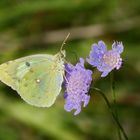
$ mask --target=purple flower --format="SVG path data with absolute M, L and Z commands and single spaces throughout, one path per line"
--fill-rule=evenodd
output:
M 79 114 L 81 110 L 82 102 L 84 107 L 89 103 L 90 97 L 90 96 L 85 93 L 88 93 L 90 84 L 91 84 L 92 78 L 92 71 L 90 70 L 85 69 L 84 65 L 84 61 L 81 57 L 80 59 L 80 63 L 78 63 L 74 66 L 71 64 L 66 64 L 65 67 L 66 74 L 65 81 L 65 88 L 66 88 L 64 96 L 65 100 L 65 102 L 64 109 L 69 112 L 73 110 L 74 109 L 76 110 L 74 114 L 75 115 Z
M 117 70 L 121 67 L 122 61 L 122 57 L 121 59 L 120 55 L 123 51 L 124 48 L 122 42 L 114 42 L 112 45 L 112 50 L 107 50 L 106 47 L 105 43 L 103 41 L 99 41 L 98 44 L 94 44 L 92 45 L 92 49 L 90 53 L 89 58 L 88 57 L 87 62 L 93 66 L 93 67 L 97 67 L 97 69 L 101 72 L 102 72 L 101 78 L 102 77 L 103 77 L 107 76 L 109 72 L 110 72 L 114 69 L 116 68 Z

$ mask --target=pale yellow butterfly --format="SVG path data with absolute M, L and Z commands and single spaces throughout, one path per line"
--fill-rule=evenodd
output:
M 15 60 L 9 61 L 0 65 L 0 81 L 1 81 L 12 88 L 12 89 L 16 90 L 23 100 L 32 105 L 39 107 L 50 107 L 55 102 L 56 98 L 59 94 L 60 93 L 63 80 L 64 72 L 64 64 L 65 50 L 62 50 L 63 46 L 65 43 L 70 34 L 69 33 L 63 42 L 60 49 L 60 52 L 55 55 L 41 54 L 33 55 L 21 58 Z

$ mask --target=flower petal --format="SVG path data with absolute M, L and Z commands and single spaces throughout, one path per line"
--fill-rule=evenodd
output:
M 104 71 L 101 75 L 101 77 L 106 77 L 107 76 L 109 72 L 108 71 Z
M 101 62 L 103 54 L 98 54 L 96 53 L 91 51 L 90 53 L 90 57 L 86 59 L 88 63 L 92 65 L 94 67 L 95 67 L 101 64 Z
M 90 96 L 89 95 L 85 95 L 84 98 L 83 102 L 84 100 L 84 105 L 82 106 L 86 107 L 89 102 L 90 98 Z
M 97 45 L 95 42 L 92 46 L 92 52 L 98 54 L 102 54 L 106 52 L 106 46 L 104 42 L 103 41 L 99 41 Z
M 122 53 L 124 48 L 122 42 L 114 42 L 112 45 L 112 49 L 120 54 Z
M 101 52 L 102 54 L 106 52 L 107 51 L 105 43 L 103 41 L 99 41 L 98 44 L 100 50 L 100 54 Z

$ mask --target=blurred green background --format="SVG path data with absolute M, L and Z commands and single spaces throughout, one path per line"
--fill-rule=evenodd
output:
M 124 61 L 123 67 L 119 71 L 114 71 L 115 75 L 118 109 L 120 121 L 126 131 L 130 140 L 140 140 L 140 67 L 140 0 L 110 0 L 106 1 L 102 0 L 0 0 L 0 63 L 28 55 L 42 53 L 47 53 L 54 54 L 58 52 L 61 44 L 68 32 L 71 33 L 70 37 L 65 46 L 67 54 L 66 59 L 72 63 L 76 63 L 78 57 L 86 58 L 88 56 L 92 43 L 102 40 L 104 40 L 110 48 L 113 40 L 123 41 L 125 49 L 122 56 Z M 107 108 L 103 99 L 98 95 L 93 92 L 90 93 L 91 99 L 87 107 L 82 109 L 82 112 L 77 116 L 73 116 L 73 112 L 69 113 L 64 111 L 64 106 L 63 91 L 56 101 L 56 102 L 51 108 L 36 108 L 27 104 L 20 98 L 18 94 L 9 87 L 1 83 L 0 86 L 0 140 L 118 140 L 116 126 Z M 112 97 L 110 87 L 110 76 L 100 79 L 100 74 L 94 69 L 93 82 L 94 86 L 99 88 L 104 91 L 111 102 L 112 102 Z M 86 64 L 86 68 L 92 68 Z

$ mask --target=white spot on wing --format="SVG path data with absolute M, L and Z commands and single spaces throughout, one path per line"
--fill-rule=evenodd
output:
M 36 79 L 36 82 L 39 83 L 40 83 L 40 79 Z

